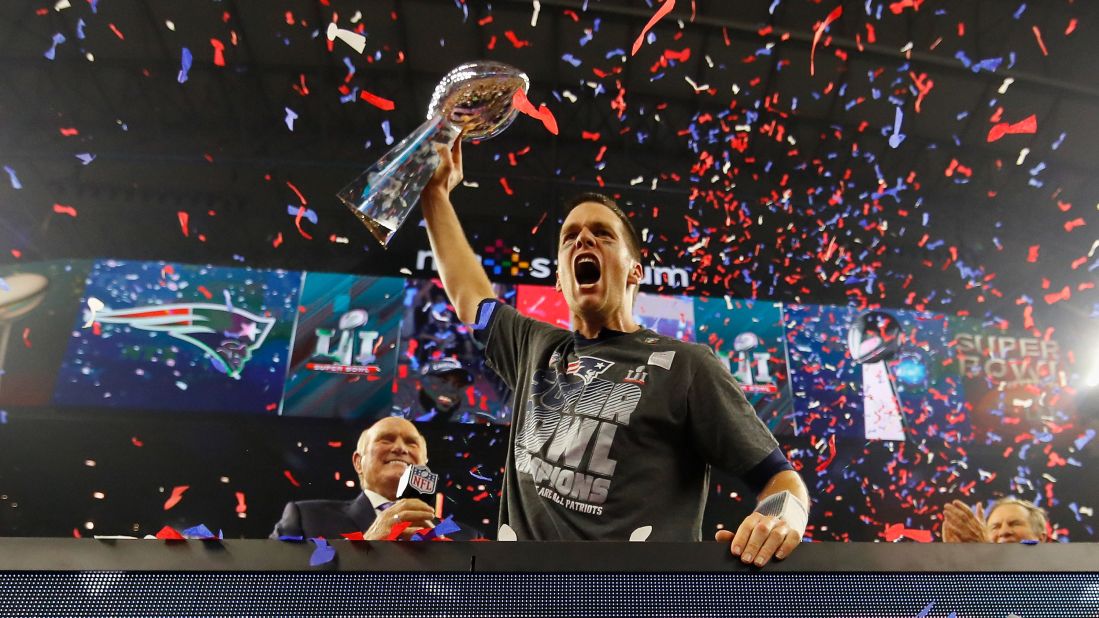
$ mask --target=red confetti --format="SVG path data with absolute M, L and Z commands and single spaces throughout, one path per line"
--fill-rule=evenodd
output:
M 273 242 L 273 247 L 277 248 L 278 247 L 282 244 L 283 240 L 283 236 L 282 236 L 281 232 L 279 232 Z
M 891 3 L 889 7 L 890 11 L 895 15 L 899 15 L 907 8 L 912 8 L 914 12 L 919 10 L 920 6 L 924 0 L 899 0 L 899 1 Z
M 301 487 L 300 483 L 295 479 L 292 473 L 288 470 L 284 470 L 284 475 L 290 482 L 290 483 L 296 487 Z
M 22 334 L 22 339 L 25 347 L 29 349 L 32 348 L 32 344 L 30 340 L 30 334 L 31 330 L 30 327 L 25 327 Z
M 914 108 L 917 113 L 921 112 L 921 107 L 923 99 L 931 90 L 934 85 L 934 81 L 927 78 L 926 73 L 922 73 L 918 76 L 913 72 L 909 72 L 909 74 L 914 83 L 919 93 L 915 103 Z
M 513 104 L 519 112 L 523 113 L 542 122 L 546 129 L 553 135 L 558 135 L 558 127 L 555 119 L 552 113 L 545 104 L 541 104 L 536 111 L 533 106 L 522 89 L 517 89 L 513 97 Z
M 245 494 L 242 492 L 235 492 L 235 496 L 237 500 L 236 512 L 239 514 L 246 513 L 247 509 L 245 498 Z
M 816 466 L 816 472 L 822 472 L 828 468 L 834 460 L 836 455 L 835 434 L 829 435 L 828 445 L 830 452 L 828 458 Z
M 515 48 L 521 48 L 526 47 L 532 44 L 528 41 L 518 39 L 517 35 L 513 31 L 509 30 L 505 32 L 506 38 L 510 41 Z
M 1031 28 L 1036 38 L 1038 44 L 1043 56 L 1048 56 L 1048 52 L 1041 35 L 1039 28 L 1036 25 Z
M 295 218 L 295 225 L 297 229 L 302 236 L 308 240 L 312 240 L 312 236 L 305 232 L 302 227 L 301 224 L 305 210 L 305 206 L 300 206 L 297 214 Z
M 216 66 L 225 66 L 224 50 L 225 46 L 221 41 L 213 37 L 210 42 L 214 50 L 214 57 L 213 61 Z
M 124 36 L 121 32 L 113 23 L 108 23 L 109 27 L 112 32 L 121 40 L 125 40 Z
M 213 295 L 205 286 L 201 285 L 196 289 L 208 300 L 212 299 Z
M 651 19 L 647 23 L 638 36 L 633 44 L 631 52 L 631 56 L 635 56 L 643 43 L 646 36 L 653 26 L 674 9 L 675 4 L 675 0 L 664 0 L 664 4 L 659 8 Z
M 1046 304 L 1052 304 L 1064 300 L 1069 300 L 1071 297 L 1071 290 L 1069 286 L 1065 286 L 1060 293 L 1056 293 L 1046 294 L 1044 297 Z
M 1027 261 L 1031 263 L 1037 262 L 1039 254 L 1040 245 L 1035 245 L 1030 247 L 1029 248 Z
M 72 217 L 76 217 L 77 213 L 76 209 L 71 206 L 54 203 L 53 208 L 53 212 L 60 214 L 64 214 L 68 215 Z
M 931 531 L 906 528 L 902 523 L 886 525 L 885 536 L 887 542 L 892 542 L 904 537 L 915 541 L 927 543 L 932 542 L 932 535 Z
M 172 489 L 172 494 L 164 504 L 164 510 L 169 510 L 178 504 L 181 500 L 183 495 L 189 488 L 189 486 L 177 486 Z
M 131 438 L 131 443 L 136 447 L 143 447 L 144 445 L 143 441 L 142 441 L 137 437 L 135 436 Z
M 391 529 L 390 533 L 385 540 L 393 541 L 398 539 L 402 532 L 410 526 L 411 522 L 404 521 L 394 525 Z
M 826 18 L 815 30 L 811 48 L 810 67 L 810 76 L 815 75 L 815 50 L 818 43 L 823 34 L 824 30 L 833 22 L 841 16 L 843 7 L 841 5 L 833 9 Z
M 1087 224 L 1083 218 L 1078 218 L 1064 223 L 1064 228 L 1066 232 L 1071 231 L 1076 228 L 1084 226 Z
M 513 191 L 510 187 L 508 183 L 506 178 L 500 177 L 500 183 L 504 190 L 507 195 L 513 195 Z
M 1067 36 L 1074 32 L 1078 24 L 1078 20 L 1075 18 L 1071 18 L 1067 27 L 1064 33 L 1066 37 Z
M 384 111 L 390 111 L 396 108 L 394 102 L 364 90 L 360 94 L 360 98 L 365 101 Z
M 78 135 L 79 134 L 79 130 L 75 128 L 61 128 L 60 131 L 61 135 L 66 137 Z
M 996 141 L 1008 134 L 1034 134 L 1037 130 L 1037 124 L 1036 115 L 1032 115 L 1014 124 L 1004 123 L 995 124 L 991 129 L 986 140 L 991 143 Z
M 179 222 L 182 232 L 185 237 L 189 236 L 188 224 L 189 218 L 189 213 L 180 210 L 177 214 Z
M 171 527 L 166 525 L 159 531 L 155 535 L 157 539 L 164 540 L 185 540 L 181 533 Z

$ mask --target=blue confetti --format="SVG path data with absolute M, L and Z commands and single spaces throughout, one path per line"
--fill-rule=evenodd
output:
M 897 107 L 895 111 L 895 118 L 892 135 L 890 135 L 888 142 L 890 146 L 895 149 L 903 142 L 906 136 L 900 131 L 901 125 L 903 118 L 903 113 L 900 107 Z
M 326 540 L 322 538 L 314 538 L 309 539 L 317 545 L 310 559 L 310 566 L 317 566 L 332 562 L 336 556 L 336 552 L 334 547 L 330 546 Z
M 318 223 L 318 217 L 315 211 L 299 206 L 288 204 L 287 209 L 288 214 L 296 218 L 299 212 L 304 209 L 302 213 L 302 217 L 308 220 L 315 225 Z
M 216 535 L 203 524 L 199 524 L 193 527 L 185 529 L 180 533 L 185 537 L 191 539 L 199 539 L 203 540 L 218 539 L 222 538 L 220 534 Z
M 1085 433 L 1074 441 L 1074 444 L 1077 450 L 1082 450 L 1096 435 L 1096 429 L 1088 429 Z
M 3 168 L 9 176 L 12 187 L 17 190 L 22 189 L 22 186 L 18 178 L 14 169 L 9 166 L 5 165 Z
M 188 73 L 192 65 L 193 58 L 191 52 L 187 47 L 182 48 L 181 67 L 176 80 L 181 84 L 186 82 L 188 79 Z
M 85 166 L 91 163 L 96 157 L 96 155 L 89 153 L 80 153 L 75 155 Z
M 294 121 L 298 118 L 298 114 L 288 107 L 285 107 L 286 116 L 285 117 L 285 123 L 290 131 L 294 131 Z
M 45 57 L 50 60 L 54 60 L 56 56 L 56 52 L 57 46 L 66 41 L 66 39 L 64 35 L 60 33 L 55 33 L 52 38 L 52 45 L 44 54 Z

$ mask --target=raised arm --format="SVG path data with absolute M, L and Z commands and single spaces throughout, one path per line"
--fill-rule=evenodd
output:
M 451 190 L 459 184 L 463 177 L 461 147 L 461 139 L 457 139 L 452 149 L 448 149 L 442 144 L 435 145 L 442 162 L 421 195 L 421 203 L 431 248 L 445 290 L 461 321 L 468 324 L 475 322 L 477 307 L 481 300 L 495 296 L 492 286 L 478 258 L 468 242 L 449 197 Z

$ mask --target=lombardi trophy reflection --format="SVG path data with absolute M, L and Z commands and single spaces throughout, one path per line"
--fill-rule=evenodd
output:
M 871 311 L 858 317 L 849 328 L 847 345 L 853 361 L 862 365 L 863 382 L 862 386 L 865 434 L 866 439 L 889 440 L 901 441 L 905 439 L 903 414 L 892 377 L 887 364 L 898 352 L 901 346 L 902 332 L 896 317 L 881 311 Z
M 505 64 L 488 61 L 479 61 L 462 65 L 450 71 L 436 87 L 428 109 L 428 119 L 410 135 L 403 139 L 354 181 L 338 193 L 337 197 L 354 212 L 383 246 L 387 244 L 418 201 L 420 195 L 440 163 L 434 144 L 452 145 L 459 136 L 465 140 L 485 140 L 498 134 L 510 125 L 518 112 L 511 101 L 518 90 L 526 91 L 530 83 L 525 73 Z
M 4 287 L 0 289 L 0 379 L 2 379 L 4 361 L 14 322 L 17 318 L 22 317 L 37 307 L 44 299 L 49 282 L 47 278 L 39 274 L 27 273 L 17 273 L 6 278 Z

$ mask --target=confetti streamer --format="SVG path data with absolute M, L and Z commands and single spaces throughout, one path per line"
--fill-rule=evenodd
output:
M 366 37 L 355 32 L 339 28 L 335 23 L 330 23 L 326 33 L 328 41 L 340 40 L 354 49 L 357 53 L 362 54 L 365 49 L 366 43 Z
M 74 218 L 77 217 L 77 213 L 76 209 L 71 206 L 59 204 L 54 203 L 53 208 L 53 212 L 60 214 L 64 214 Z
M 644 27 L 641 32 L 635 40 L 631 49 L 631 56 L 635 56 L 642 45 L 646 36 L 655 25 L 659 21 L 673 10 L 675 6 L 675 0 L 664 0 L 663 4 L 661 5 L 653 16 Z
M 172 494 L 164 504 L 163 509 L 165 510 L 169 510 L 178 504 L 182 499 L 183 495 L 189 488 L 189 486 L 177 486 L 172 489 Z
M 193 60 L 192 53 L 188 48 L 184 47 L 181 53 L 181 67 L 177 77 L 177 82 L 181 84 L 185 83 L 188 79 L 189 70 L 191 69 Z
M 841 4 L 831 11 L 823 22 L 815 29 L 811 47 L 810 64 L 810 75 L 815 76 L 815 50 L 824 32 L 832 22 L 839 18 L 842 14 L 843 8 Z
M 14 169 L 6 165 L 2 167 L 9 176 L 10 182 L 13 189 L 18 190 L 23 189 L 22 185 L 19 180 Z
M 310 566 L 318 566 L 330 563 L 336 558 L 336 550 L 328 544 L 326 540 L 322 538 L 312 538 L 308 539 L 315 544 L 316 548 L 312 553 L 310 559 Z
M 536 111 L 533 106 L 522 89 L 517 89 L 513 97 L 513 104 L 518 111 L 542 122 L 546 129 L 553 135 L 558 135 L 558 127 L 555 119 L 552 113 L 545 104 L 541 104 Z
M 1014 124 L 1006 123 L 997 123 L 991 128 L 987 138 L 988 143 L 994 142 L 1009 134 L 1034 134 L 1037 130 L 1037 124 L 1036 115 L 1032 115 Z
M 365 101 L 384 111 L 392 111 L 396 107 L 394 102 L 364 90 L 360 94 L 360 98 Z

